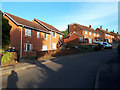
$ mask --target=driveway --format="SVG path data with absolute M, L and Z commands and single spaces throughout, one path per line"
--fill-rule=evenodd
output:
M 62 56 L 54 59 L 52 59 L 47 62 L 41 63 L 37 63 L 35 68 L 29 68 L 21 71 L 15 72 L 15 71 L 9 75 L 6 75 L 2 76 L 3 84 L 3 88 L 9 87 L 26 88 L 93 88 L 95 87 L 95 83 L 97 71 L 103 64 L 113 58 L 117 57 L 117 50 L 115 49 L 110 49 L 106 50 L 97 52 L 86 53 L 73 55 L 66 56 Z M 35 64 L 34 62 L 33 64 Z

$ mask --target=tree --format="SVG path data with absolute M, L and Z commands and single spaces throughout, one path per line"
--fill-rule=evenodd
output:
M 68 29 L 67 29 L 64 31 L 61 32 L 64 33 L 63 38 L 69 37 L 68 36 Z
M 6 49 L 10 43 L 10 31 L 12 27 L 10 26 L 8 20 L 4 18 L 3 19 L 3 15 L 2 11 L 0 11 L 0 15 L 1 19 L 0 26 L 3 26 L 1 27 L 0 28 L 2 28 L 2 35 L 0 33 L 0 38 L 2 36 L 2 49 Z

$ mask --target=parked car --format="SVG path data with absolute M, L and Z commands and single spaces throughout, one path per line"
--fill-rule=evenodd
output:
M 108 48 L 112 49 L 112 45 L 110 43 L 106 42 L 95 42 L 95 44 L 99 44 L 103 46 L 104 48 Z
M 111 44 L 107 42 L 103 42 L 103 44 L 104 48 L 108 48 L 112 49 L 112 45 Z

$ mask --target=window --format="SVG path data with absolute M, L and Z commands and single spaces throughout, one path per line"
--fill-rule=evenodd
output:
M 45 39 L 47 39 L 47 33 L 45 33 L 44 36 Z
M 42 51 L 46 51 L 47 49 L 47 45 L 43 45 L 42 47 Z
M 99 34 L 97 34 L 97 37 L 99 37 Z
M 106 35 L 107 37 L 107 34 Z
M 52 47 L 54 51 L 56 48 L 56 43 L 52 43 Z
M 37 38 L 41 37 L 39 36 L 39 32 L 37 32 Z
M 25 44 L 25 51 L 32 51 L 32 44 Z
M 72 35 L 72 32 L 70 32 L 70 35 Z
M 54 31 L 52 35 L 54 36 L 52 37 L 56 37 L 56 33 Z
M 60 39 L 62 39 L 62 35 L 60 35 Z
M 75 26 L 74 27 L 75 29 Z
M 76 33 L 76 31 L 72 32 L 75 33 Z
M 92 39 L 89 39 L 89 43 L 92 43 Z
M 25 35 L 27 36 L 31 36 L 31 30 L 26 28 L 25 31 Z
M 91 35 L 91 32 L 89 32 L 89 35 Z
M 85 34 L 87 34 L 87 31 L 85 31 Z
M 94 37 L 96 35 L 94 32 Z

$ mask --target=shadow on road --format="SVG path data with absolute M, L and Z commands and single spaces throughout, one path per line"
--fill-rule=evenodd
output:
M 17 84 L 18 80 L 18 77 L 17 72 L 16 72 L 13 70 L 12 70 L 10 75 L 8 76 L 7 83 L 7 87 L 5 88 L 18 88 Z

